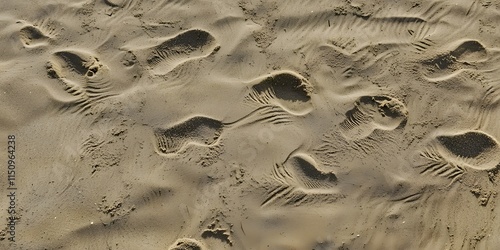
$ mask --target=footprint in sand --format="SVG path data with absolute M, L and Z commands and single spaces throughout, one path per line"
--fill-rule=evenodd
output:
M 448 178 L 452 180 L 452 183 L 463 175 L 468 169 L 473 170 L 490 170 L 494 169 L 500 165 L 500 145 L 493 137 L 481 131 L 465 131 L 460 133 L 440 135 L 435 137 L 423 151 L 419 153 L 420 160 L 424 160 L 424 163 L 416 165 L 421 174 L 429 174 Z
M 19 31 L 19 39 L 25 48 L 33 48 L 41 46 L 48 45 L 51 40 L 56 36 L 54 29 L 51 28 L 47 21 L 43 21 L 36 24 L 34 24 L 24 21 L 18 21 L 24 25 Z
M 424 75 L 430 80 L 437 80 L 444 79 L 452 75 L 459 70 L 464 69 L 471 69 L 476 68 L 477 64 L 486 61 L 488 58 L 488 53 L 486 48 L 479 41 L 473 40 L 462 40 L 448 46 L 454 48 L 431 58 L 421 61 L 425 68 L 424 69 Z
M 63 86 L 63 89 L 73 97 L 72 101 L 67 102 L 65 108 L 76 106 L 80 110 L 86 110 L 92 103 L 112 95 L 109 91 L 111 88 L 111 82 L 109 79 L 109 68 L 101 62 L 98 57 L 84 50 L 68 50 L 66 51 L 59 51 L 52 54 L 46 66 L 48 77 L 60 80 Z
M 199 146 L 212 146 L 218 143 L 222 132 L 226 129 L 230 129 L 238 127 L 251 125 L 257 123 L 286 124 L 291 122 L 289 114 L 278 107 L 274 106 L 264 106 L 253 111 L 239 119 L 230 122 L 226 122 L 208 117 L 202 116 L 194 116 L 165 128 L 157 128 L 153 131 L 156 142 L 156 147 L 159 153 L 168 155 L 177 153 L 190 143 Z
M 161 154 L 176 154 L 189 144 L 193 144 L 199 146 L 213 146 L 218 143 L 221 134 L 224 130 L 238 127 L 251 125 L 256 123 L 285 124 L 291 123 L 293 116 L 309 112 L 312 108 L 311 99 L 311 94 L 312 86 L 302 77 L 295 73 L 287 71 L 281 71 L 256 79 L 248 83 L 249 89 L 249 93 L 245 96 L 245 100 L 249 103 L 253 104 L 255 110 L 235 121 L 227 122 L 204 116 L 193 116 L 164 128 L 158 128 L 154 129 L 157 151 Z
M 322 170 L 317 162 L 309 154 L 300 152 L 293 152 L 282 164 L 276 164 L 270 177 L 269 185 L 264 185 L 266 192 L 265 199 L 260 206 L 265 206 L 271 204 L 277 204 L 297 206 L 311 203 L 315 204 L 319 202 L 331 202 L 339 197 L 338 192 L 335 188 L 337 184 L 337 178 L 334 172 Z
M 245 98 L 246 101 L 260 105 L 275 105 L 279 106 L 291 114 L 296 115 L 302 115 L 311 111 L 312 109 L 311 97 L 313 89 L 312 85 L 303 77 L 294 72 L 288 71 L 278 71 L 266 76 L 261 77 L 250 82 L 249 84 L 250 92 Z
M 207 249 L 202 243 L 197 240 L 189 238 L 183 238 L 179 239 L 171 245 L 168 249 L 169 250 L 205 250 Z
M 405 105 L 402 102 L 395 98 L 387 96 L 364 96 L 355 101 L 355 107 L 346 113 L 346 118 L 340 125 L 340 130 L 345 139 L 350 140 L 358 140 L 368 137 L 375 129 L 384 130 L 393 130 L 401 126 L 404 126 L 408 116 L 408 112 Z
M 197 29 L 193 29 L 174 35 L 176 36 L 161 39 L 160 44 L 140 50 L 131 49 L 137 57 L 143 64 L 147 65 L 152 73 L 156 75 L 163 75 L 169 72 L 184 62 L 205 57 L 216 51 L 219 46 L 218 45 L 215 38 L 207 31 Z

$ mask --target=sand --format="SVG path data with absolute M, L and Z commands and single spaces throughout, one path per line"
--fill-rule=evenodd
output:
M 176 0 L 2 1 L 0 11 L 0 174 L 0 222 L 0 249 L 258 249 L 297 250 L 365 249 L 497 249 L 500 244 L 499 188 L 500 150 L 500 29 L 500 2 L 483 0 L 409 0 L 401 1 L 315 0 L 280 1 L 246 0 Z

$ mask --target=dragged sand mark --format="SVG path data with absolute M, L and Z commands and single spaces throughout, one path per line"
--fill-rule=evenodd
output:
M 140 200 L 140 204 L 141 206 L 145 206 L 151 203 L 153 203 L 162 199 L 165 199 L 164 195 L 167 194 L 168 197 L 172 194 L 172 190 L 170 188 L 166 187 L 150 187 L 148 192 L 144 192 L 141 196 Z
M 341 196 L 335 188 L 337 184 L 337 178 L 334 172 L 324 171 L 320 169 L 318 163 L 309 155 L 305 153 L 294 152 L 281 164 L 275 164 L 272 173 L 264 186 L 265 192 L 265 198 L 260 206 L 266 206 L 272 204 L 276 204 L 296 206 L 319 202 L 332 201 L 337 199 Z
M 331 40 L 345 39 L 349 37 L 355 41 L 351 45 L 347 50 L 352 53 L 364 47 L 370 46 L 373 44 L 380 44 L 402 46 L 406 46 L 421 41 L 433 33 L 436 28 L 445 23 L 441 18 L 446 15 L 451 7 L 441 3 L 437 5 L 432 5 L 422 8 L 418 11 L 393 11 L 388 12 L 384 10 L 372 13 L 360 13 L 360 9 L 356 8 L 351 9 L 347 8 L 336 8 L 332 10 L 322 11 L 317 11 L 303 15 L 298 16 L 295 14 L 281 16 L 277 25 L 280 27 L 287 30 L 291 37 L 306 37 L 311 36 L 312 32 L 319 37 Z
M 422 39 L 422 40 L 411 43 L 412 45 L 415 49 L 418 54 L 423 54 L 428 50 L 437 44 L 432 40 L 428 38 L 427 38 Z
M 410 203 L 414 202 L 422 198 L 424 194 L 424 192 L 422 191 L 411 194 L 403 196 L 403 197 L 392 199 L 391 201 L 397 202 Z
M 359 140 L 368 137 L 375 129 L 384 130 L 392 130 L 405 125 L 408 115 L 408 111 L 402 102 L 395 98 L 387 96 L 361 96 L 355 103 L 355 107 L 346 113 L 346 118 L 340 125 L 340 130 L 343 136 L 348 140 Z
M 68 104 L 66 108 L 77 106 L 81 111 L 89 108 L 91 104 L 107 97 L 114 96 L 110 93 L 111 85 L 108 72 L 109 70 L 107 66 L 101 63 L 97 57 L 88 52 L 84 51 L 72 50 L 74 51 L 61 51 L 53 53 L 50 59 L 46 66 L 47 72 L 49 77 L 59 79 L 63 84 L 64 91 L 77 98 Z
M 308 112 L 312 109 L 311 98 L 313 87 L 305 78 L 295 72 L 287 71 L 282 71 L 280 72 L 275 72 L 262 79 L 262 77 L 252 81 L 250 88 L 250 93 L 245 98 L 245 100 L 251 102 L 263 105 L 274 105 L 279 106 L 291 113 L 295 115 L 300 115 Z
M 160 44 L 152 48 L 148 48 L 144 51 L 138 51 L 137 56 L 147 63 L 153 73 L 158 75 L 162 75 L 169 72 L 179 65 L 187 61 L 205 57 L 216 51 L 218 47 L 216 40 L 209 32 L 197 29 L 193 29 L 191 30 L 185 31 L 173 37 L 167 39 Z
M 264 194 L 265 199 L 261 203 L 261 207 L 274 206 L 290 206 L 294 207 L 305 206 L 318 206 L 330 204 L 337 202 L 340 199 L 344 198 L 345 196 L 339 193 L 331 191 L 332 192 L 307 192 L 307 191 L 283 184 L 278 184 L 275 182 L 266 182 L 261 184 L 260 188 L 264 190 Z
M 280 108 L 275 106 L 264 106 L 251 112 L 238 120 L 230 122 L 225 122 L 208 117 L 202 116 L 198 116 L 192 117 L 166 128 L 155 128 L 154 133 L 157 150 L 162 154 L 168 154 L 177 153 L 183 149 L 187 144 L 194 144 L 200 146 L 213 146 L 217 144 L 224 129 L 229 129 L 238 127 L 251 125 L 256 123 L 287 124 L 291 122 L 290 116 L 287 112 Z
M 418 155 L 425 160 L 425 163 L 417 165 L 416 167 L 422 175 L 429 174 L 434 176 L 438 176 L 446 178 L 450 180 L 449 186 L 456 181 L 466 173 L 466 169 L 461 166 L 449 161 L 441 155 L 435 147 L 429 146 L 422 152 Z
M 313 149 L 314 154 L 319 161 L 324 165 L 331 167 L 335 167 L 344 169 L 351 164 L 345 164 L 354 160 L 362 160 L 369 156 L 374 154 L 385 155 L 388 157 L 392 157 L 394 153 L 391 149 L 394 149 L 403 139 L 401 134 L 392 133 L 392 131 L 382 130 L 375 130 L 367 137 L 357 140 L 346 139 L 342 132 L 337 131 L 341 129 L 335 129 L 331 132 L 325 133 L 322 138 L 322 143 L 321 143 Z
M 170 246 L 169 246 L 168 250 L 205 250 L 207 249 L 202 243 L 195 239 L 189 238 L 182 238 L 177 240 Z

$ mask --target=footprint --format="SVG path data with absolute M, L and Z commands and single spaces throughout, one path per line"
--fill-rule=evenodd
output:
M 63 84 L 64 91 L 77 98 L 68 105 L 75 105 L 82 109 L 88 108 L 90 104 L 98 100 L 108 97 L 112 95 L 109 91 L 111 87 L 111 83 L 109 80 L 109 71 L 108 67 L 101 63 L 97 57 L 85 51 L 61 51 L 53 53 L 50 59 L 46 66 L 48 77 L 59 79 Z
M 212 222 L 206 226 L 206 229 L 204 229 L 201 235 L 202 238 L 205 239 L 211 238 L 216 239 L 230 246 L 233 246 L 232 231 L 231 229 L 232 225 L 226 222 L 225 219 L 220 217 L 221 216 L 216 216 L 216 218 L 213 218 Z
M 264 206 L 277 203 L 296 206 L 310 202 L 321 202 L 324 198 L 317 198 L 322 195 L 331 195 L 333 199 L 338 191 L 334 188 L 337 184 L 337 178 L 335 174 L 336 173 L 320 170 L 316 161 L 310 155 L 303 153 L 292 153 L 284 163 L 275 165 L 270 182 L 278 183 L 270 186 L 274 187 L 267 190 L 266 198 L 261 205 Z
M 424 160 L 423 164 L 417 164 L 421 174 L 431 174 L 437 176 L 446 177 L 452 180 L 451 183 L 466 173 L 467 169 L 476 170 L 491 170 L 497 167 L 500 162 L 500 147 L 497 141 L 489 135 L 480 131 L 466 131 L 461 133 L 436 136 L 423 151 L 419 154 L 420 160 Z
M 443 155 L 445 157 L 451 161 L 459 163 L 465 163 L 465 165 L 471 168 L 479 170 L 489 170 L 495 168 L 500 161 L 500 148 L 498 142 L 488 134 L 480 131 L 469 131 L 451 135 L 443 135 L 436 137 L 440 151 Z
M 449 45 L 455 48 L 432 58 L 425 60 L 422 62 L 425 67 L 424 74 L 429 80 L 441 79 L 453 75 L 454 72 L 465 69 L 473 69 L 476 64 L 488 60 L 488 54 L 486 48 L 479 42 L 475 40 L 466 40 L 460 41 L 458 45 Z
M 257 123 L 286 124 L 291 122 L 288 114 L 280 108 L 275 106 L 264 106 L 255 110 L 235 121 L 229 122 L 225 122 L 208 117 L 202 116 L 198 116 L 192 117 L 166 128 L 159 128 L 155 129 L 154 133 L 156 140 L 157 150 L 162 154 L 174 154 L 180 152 L 187 144 L 194 144 L 200 146 L 214 146 L 219 140 L 220 136 L 224 129 L 230 129 L 238 127 L 251 125 Z
M 296 115 L 301 115 L 307 113 L 312 110 L 311 96 L 313 89 L 312 85 L 303 77 L 293 72 L 284 71 L 282 72 L 276 72 L 264 78 L 265 79 L 259 78 L 251 83 L 250 92 L 246 97 L 246 100 L 255 103 L 263 105 L 268 105 L 270 104 L 279 106 L 286 110 L 290 113 Z
M 155 135 L 157 142 L 157 146 L 159 151 L 164 154 L 176 153 L 178 151 L 189 142 L 195 144 L 208 146 L 213 145 L 218 141 L 223 130 L 224 124 L 220 121 L 208 117 L 196 116 L 165 129 L 158 129 L 155 131 Z
M 384 130 L 392 130 L 405 125 L 408 116 L 408 112 L 405 105 L 400 101 L 398 99 L 386 96 L 364 96 L 356 100 L 355 107 L 346 113 L 346 118 L 340 125 L 340 130 L 343 136 L 348 140 L 358 140 L 368 137 L 375 129 Z
M 170 250 L 204 250 L 207 248 L 203 246 L 202 243 L 194 239 L 190 238 L 182 238 L 180 239 L 179 239 L 168 248 Z
M 318 169 L 318 165 L 314 159 L 310 156 L 306 154 L 302 153 L 297 153 L 289 158 L 283 165 L 281 170 L 285 176 L 289 176 L 294 182 L 302 188 L 307 190 L 318 189 L 327 189 L 332 187 L 336 185 L 337 179 L 336 175 L 332 172 L 322 171 Z
M 22 42 L 25 47 L 30 47 L 28 48 L 37 47 L 43 45 L 47 45 L 48 40 L 50 39 L 49 35 L 46 34 L 42 31 L 36 27 L 31 25 L 27 25 L 20 29 L 19 34 L 20 41 Z
M 157 46 L 140 51 L 136 54 L 141 61 L 146 62 L 152 72 L 157 75 L 162 75 L 169 72 L 179 65 L 189 60 L 205 57 L 216 51 L 218 47 L 216 40 L 210 33 L 202 30 L 192 29 L 178 34 L 174 37 L 167 39 Z
M 462 62 L 469 62 L 469 63 L 481 61 L 486 60 L 488 55 L 485 47 L 479 42 L 475 40 L 467 40 L 463 42 L 457 47 L 452 51 L 451 50 L 450 55 L 454 57 L 457 61 Z

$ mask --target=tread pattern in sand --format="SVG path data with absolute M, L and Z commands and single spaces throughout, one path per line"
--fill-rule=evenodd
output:
M 364 96 L 355 101 L 355 107 L 346 113 L 346 118 L 340 125 L 341 132 L 347 140 L 358 140 L 368 137 L 375 129 L 384 130 L 393 130 L 402 125 L 404 126 L 408 116 L 408 112 L 405 105 L 402 102 L 395 98 L 387 96 Z
M 53 53 L 50 59 L 46 66 L 48 77 L 58 79 L 63 83 L 63 87 L 65 91 L 77 99 L 67 106 L 75 106 L 83 110 L 89 108 L 92 103 L 113 95 L 110 93 L 111 85 L 109 78 L 107 66 L 100 62 L 99 58 L 86 51 L 61 51 Z
M 165 129 L 158 129 L 154 132 L 157 143 L 157 148 L 161 153 L 166 154 L 178 152 L 184 146 L 189 142 L 193 142 L 198 144 L 207 146 L 215 144 L 218 140 L 223 129 L 224 125 L 222 122 L 208 117 L 196 116 Z
M 268 76 L 264 79 L 252 85 L 250 92 L 245 98 L 247 101 L 263 105 L 275 105 L 279 106 L 293 114 L 300 114 L 308 111 L 311 107 L 310 101 L 313 88 L 311 84 L 304 78 L 296 73 L 286 71 L 282 72 L 276 72 Z
M 186 61 L 208 56 L 216 50 L 217 46 L 216 39 L 207 31 L 197 29 L 193 29 L 181 33 L 172 38 L 168 39 L 162 43 L 154 47 L 147 50 L 147 55 L 146 62 L 154 74 L 161 75 L 165 74 L 169 72 L 180 64 L 186 62 Z

